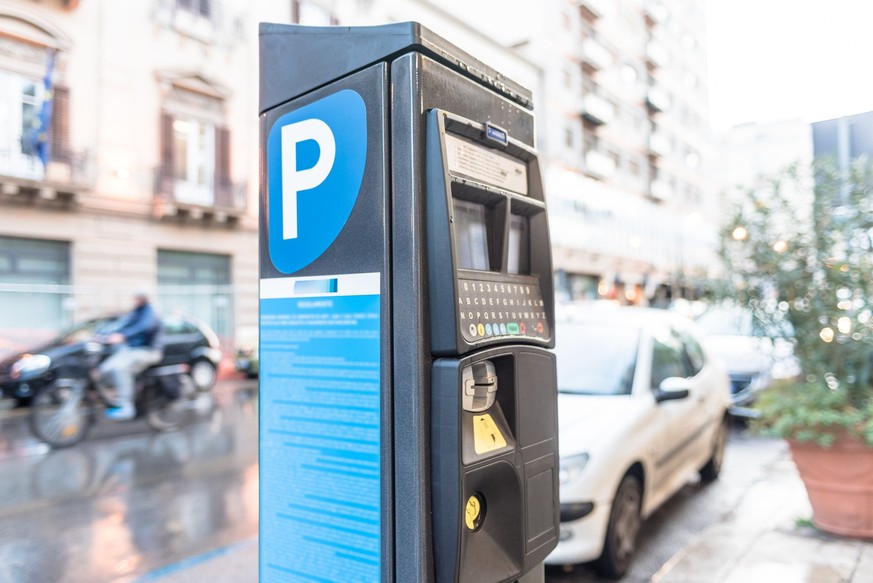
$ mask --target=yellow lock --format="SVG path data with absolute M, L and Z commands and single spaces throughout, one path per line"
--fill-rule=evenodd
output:
M 468 529 L 474 532 L 480 528 L 484 518 L 484 502 L 480 494 L 474 494 L 468 498 L 465 508 L 465 523 Z

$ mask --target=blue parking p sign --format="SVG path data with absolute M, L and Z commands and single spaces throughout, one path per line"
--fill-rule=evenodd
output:
M 343 90 L 283 115 L 277 120 L 270 131 L 267 142 L 268 200 L 268 239 L 270 260 L 281 273 L 291 274 L 308 265 L 324 253 L 337 237 L 349 218 L 360 191 L 366 159 L 367 140 L 366 107 L 360 95 L 353 90 Z

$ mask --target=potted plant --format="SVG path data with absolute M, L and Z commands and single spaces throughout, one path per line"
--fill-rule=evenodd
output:
M 771 336 L 791 337 L 801 373 L 796 379 L 781 382 L 763 393 L 756 406 L 761 415 L 752 426 L 787 440 L 813 507 L 813 522 L 824 531 L 851 536 L 873 538 L 873 173 L 863 159 L 842 170 L 831 160 L 817 161 L 811 171 L 792 168 L 762 187 L 750 189 L 722 234 L 722 254 L 726 267 L 726 277 L 720 293 L 750 307 Z

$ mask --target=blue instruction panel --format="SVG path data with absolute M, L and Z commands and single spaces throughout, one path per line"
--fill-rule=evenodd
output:
M 381 509 L 380 464 L 380 277 L 379 273 L 310 278 L 261 279 L 260 333 L 260 580 L 267 582 L 375 582 L 381 579 L 380 558 Z

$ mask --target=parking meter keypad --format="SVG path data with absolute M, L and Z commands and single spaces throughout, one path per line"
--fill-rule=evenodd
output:
M 475 342 L 490 338 L 515 337 L 546 338 L 549 334 L 544 302 L 539 287 L 535 282 L 515 283 L 498 282 L 478 279 L 458 279 L 458 304 L 460 329 L 464 339 L 469 342 Z

